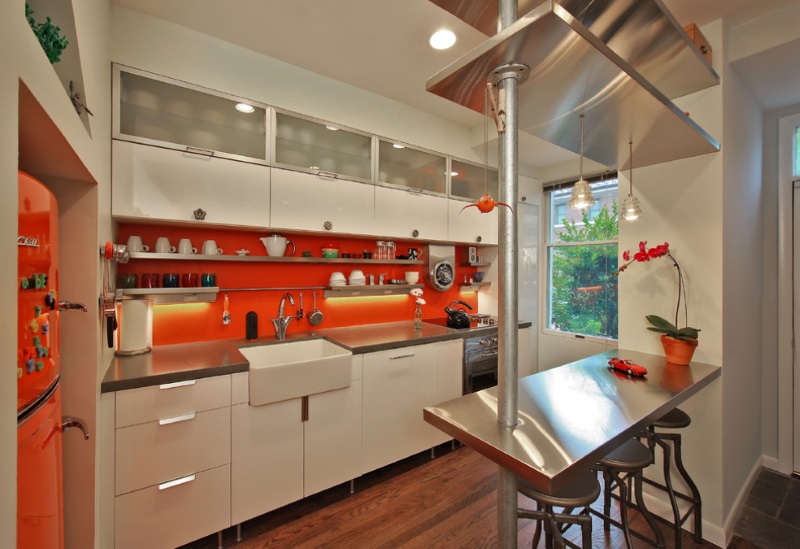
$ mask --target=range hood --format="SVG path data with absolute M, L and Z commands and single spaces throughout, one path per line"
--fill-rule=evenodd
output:
M 674 98 L 718 84 L 719 78 L 666 9 L 656 0 L 564 0 L 560 1 L 520 0 L 518 5 L 521 16 L 516 22 L 496 34 L 497 3 L 460 0 L 430 0 L 490 36 L 485 42 L 429 79 L 426 86 L 429 91 L 483 114 L 485 86 L 495 68 L 511 63 L 523 64 L 530 68 L 529 78 L 519 85 L 519 130 L 577 153 L 580 145 L 578 114 L 585 114 L 586 137 L 585 156 L 609 167 L 629 168 L 617 165 L 620 151 L 627 151 L 629 141 L 633 141 L 635 168 L 719 151 L 719 144 L 670 101 Z

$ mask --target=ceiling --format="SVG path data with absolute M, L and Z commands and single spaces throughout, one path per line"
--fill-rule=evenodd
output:
M 429 77 L 485 40 L 485 36 L 427 0 L 261 0 L 169 0 L 111 0 L 116 4 L 185 26 L 263 54 L 438 115 L 470 128 L 484 124 L 480 115 L 425 91 L 425 82 Z M 732 27 L 798 1 L 791 0 L 662 0 L 681 25 L 695 23 L 701 25 L 724 17 Z M 520 155 L 528 165 L 541 167 L 574 159 L 574 154 L 535 138 L 521 145 Z M 435 51 L 426 44 L 430 34 L 442 27 L 450 28 L 459 37 L 456 45 L 448 51 Z

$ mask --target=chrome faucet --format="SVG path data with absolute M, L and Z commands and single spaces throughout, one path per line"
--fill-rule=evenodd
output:
M 278 318 L 272 319 L 276 334 L 276 338 L 279 340 L 285 340 L 287 327 L 294 316 L 284 316 L 285 300 L 288 298 L 292 307 L 295 303 L 294 299 L 290 292 L 286 292 L 282 297 L 279 305 Z

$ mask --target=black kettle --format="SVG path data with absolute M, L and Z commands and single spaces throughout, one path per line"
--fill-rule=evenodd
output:
M 461 329 L 470 327 L 470 320 L 466 310 L 462 308 L 455 309 L 452 307 L 456 304 L 465 305 L 470 311 L 472 308 L 469 304 L 459 300 L 455 300 L 448 305 L 444 310 L 447 314 L 447 327 Z

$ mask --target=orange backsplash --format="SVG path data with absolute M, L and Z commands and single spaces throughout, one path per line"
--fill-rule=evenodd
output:
M 252 310 L 258 314 L 259 337 L 274 335 L 271 319 L 276 316 L 281 296 L 286 292 L 277 290 L 251 291 L 234 291 L 239 288 L 326 286 L 331 273 L 339 270 L 348 278 L 352 269 L 361 269 L 367 277 L 373 273 L 377 284 L 379 274 L 384 273 L 386 279 L 402 279 L 406 271 L 420 272 L 420 282 L 425 282 L 424 265 L 404 265 L 370 264 L 369 260 L 350 264 L 254 263 L 205 260 L 199 255 L 197 260 L 158 260 L 136 259 L 118 266 L 118 274 L 137 273 L 140 282 L 143 273 L 199 273 L 215 273 L 219 288 L 230 288 L 229 297 L 231 321 L 227 326 L 222 323 L 224 292 L 220 292 L 215 303 L 160 305 L 153 306 L 153 345 L 161 345 L 217 339 L 241 338 L 245 337 L 245 315 Z M 306 319 L 291 321 L 287 333 L 300 333 L 318 329 L 407 320 L 412 320 L 415 307 L 414 298 L 408 295 L 363 297 L 323 298 L 323 290 L 317 290 L 317 306 L 324 316 L 323 323 L 313 328 Z M 217 229 L 130 224 L 119 224 L 118 242 L 124 244 L 130 235 L 139 235 L 152 252 L 158 237 L 166 236 L 175 247 L 181 238 L 189 238 L 198 250 L 206 239 L 213 239 L 226 255 L 234 255 L 236 250 L 249 249 L 251 256 L 266 256 L 266 250 L 259 238 L 276 233 L 268 231 L 229 231 Z M 304 251 L 310 251 L 313 257 L 321 257 L 321 248 L 331 243 L 337 244 L 341 253 L 361 253 L 375 249 L 376 239 L 280 233 L 296 245 L 298 257 Z M 423 313 L 424 318 L 445 316 L 444 309 L 453 300 L 459 299 L 472 305 L 477 313 L 477 293 L 473 291 L 461 292 L 456 283 L 449 291 L 441 292 L 425 283 Z M 287 299 L 285 314 L 293 314 L 299 307 L 299 291 L 304 293 L 304 310 L 306 314 L 313 309 L 312 290 L 290 290 L 295 299 L 295 306 L 289 306 Z M 465 246 L 456 246 L 456 282 L 476 271 L 475 267 L 461 266 L 467 251 Z M 405 255 L 409 248 L 419 248 L 424 256 L 426 250 L 424 244 L 414 241 L 396 241 L 398 255 Z

